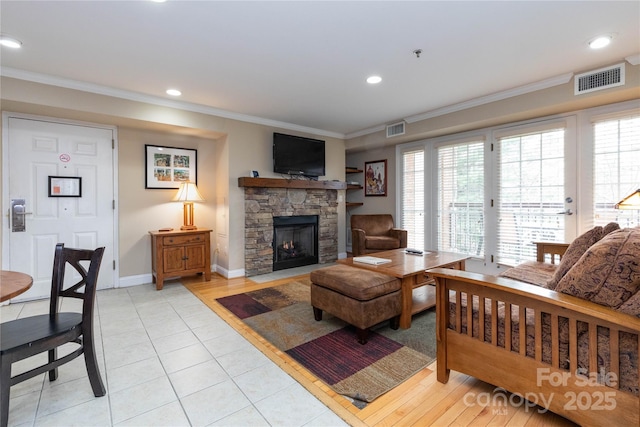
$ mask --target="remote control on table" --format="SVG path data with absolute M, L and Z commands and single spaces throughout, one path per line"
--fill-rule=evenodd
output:
M 416 255 L 422 255 L 423 253 L 423 251 L 422 250 L 407 248 L 406 251 L 407 254 Z

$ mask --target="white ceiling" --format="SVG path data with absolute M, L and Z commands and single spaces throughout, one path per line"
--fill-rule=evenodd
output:
M 219 111 L 222 115 L 291 124 L 293 128 L 320 130 L 327 134 L 354 136 L 377 126 L 534 83 L 614 64 L 640 55 L 640 1 L 502 1 L 498 2 L 418 1 L 287 1 L 168 1 L 164 4 L 147 1 L 0 1 L 1 32 L 23 41 L 22 50 L 1 49 L 2 74 L 125 97 L 137 96 L 160 101 L 171 98 L 163 92 L 170 87 L 180 88 L 185 107 Z M 613 44 L 602 50 L 590 50 L 586 42 L 603 33 L 614 34 Z M 384 80 L 376 86 L 367 85 L 365 78 L 378 73 Z M 423 49 L 419 59 L 413 53 L 414 49 Z

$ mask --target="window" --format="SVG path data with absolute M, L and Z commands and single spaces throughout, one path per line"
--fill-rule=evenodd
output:
M 467 266 L 471 271 L 498 274 L 503 267 L 537 259 L 535 241 L 569 242 L 595 225 L 604 225 L 615 220 L 622 228 L 640 226 L 640 210 L 615 210 L 614 205 L 640 187 L 640 107 L 636 100 L 564 114 L 424 140 L 397 147 L 400 202 L 398 215 L 403 218 L 399 223 L 409 231 L 409 247 L 466 253 L 472 257 Z
M 516 265 L 526 260 L 536 260 L 534 241 L 564 241 L 564 216 L 557 214 L 564 210 L 565 179 L 564 144 L 564 129 L 555 129 L 508 135 L 497 138 L 497 177 L 498 193 L 495 202 L 498 217 L 497 228 L 497 251 L 496 262 L 508 265 Z
M 425 190 L 424 186 L 425 176 L 425 153 L 424 149 L 405 151 L 402 156 L 402 160 L 403 164 L 402 171 L 401 228 L 408 230 L 408 248 L 425 249 Z
M 610 222 L 618 222 L 621 228 L 632 227 L 640 225 L 640 210 L 616 210 L 613 205 L 640 187 L 640 133 L 640 114 L 632 117 L 596 121 L 593 125 L 594 139 L 594 187 L 593 208 L 595 225 L 604 225 Z
M 468 254 L 477 257 L 484 257 L 484 141 L 473 142 L 437 147 L 438 171 L 437 236 L 438 250 Z

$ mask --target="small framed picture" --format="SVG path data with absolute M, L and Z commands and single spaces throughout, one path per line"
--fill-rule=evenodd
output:
M 364 171 L 365 177 L 365 196 L 387 196 L 387 159 L 369 162 L 365 162 L 365 167 Z
M 181 183 L 190 181 L 197 184 L 197 150 L 193 149 L 187 149 L 150 145 L 145 145 L 145 189 L 178 189 Z
M 82 181 L 81 177 L 48 176 L 48 197 L 82 197 Z

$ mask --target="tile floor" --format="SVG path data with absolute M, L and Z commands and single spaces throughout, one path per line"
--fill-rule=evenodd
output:
M 151 285 L 98 291 L 97 295 L 96 338 L 100 369 L 108 393 L 100 399 L 93 396 L 82 357 L 60 367 L 57 381 L 50 382 L 45 374 L 13 386 L 11 390 L 9 426 L 316 426 L 343 426 L 347 424 L 245 339 L 179 283 L 168 282 L 160 293 Z M 48 300 L 0 306 L 0 320 L 5 321 L 48 311 Z M 14 372 L 28 370 L 27 360 L 13 365 Z

